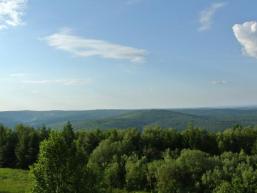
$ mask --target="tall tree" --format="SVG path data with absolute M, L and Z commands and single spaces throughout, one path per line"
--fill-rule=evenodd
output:
M 14 150 L 17 142 L 15 133 L 11 130 L 6 128 L 2 125 L 0 125 L 0 167 L 15 167 L 16 161 L 17 161 L 16 158 Z
M 34 178 L 34 184 L 32 192 L 35 193 L 87 193 L 96 192 L 96 183 L 94 179 L 93 174 L 89 169 L 86 164 L 86 158 L 83 153 L 82 155 L 76 146 L 74 135 L 69 135 L 73 133 L 72 127 L 68 127 L 68 131 L 66 127 L 62 133 L 54 132 L 51 133 L 49 139 L 42 142 L 40 148 L 39 160 L 33 166 L 31 169 L 31 172 Z
M 29 169 L 27 168 L 36 161 L 39 147 L 40 140 L 38 135 L 36 131 L 33 128 L 22 125 L 17 125 L 16 127 L 17 141 L 18 139 L 17 144 L 15 150 L 15 154 L 17 158 L 17 167 L 25 169 Z

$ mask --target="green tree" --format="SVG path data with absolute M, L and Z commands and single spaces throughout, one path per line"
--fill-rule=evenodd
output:
M 157 173 L 157 184 L 158 192 L 162 193 L 179 192 L 201 192 L 203 188 L 201 181 L 202 175 L 207 171 L 211 169 L 215 166 L 215 162 L 210 159 L 208 154 L 205 153 L 198 150 L 183 150 L 180 155 L 176 160 L 172 158 L 166 157 L 163 163 L 159 167 Z
M 0 167 L 15 167 L 16 163 L 15 149 L 17 141 L 15 133 L 11 130 L 6 128 L 2 125 L 0 125 Z
M 102 131 L 98 130 L 95 130 L 93 131 L 79 132 L 78 135 L 77 144 L 81 149 L 81 151 L 85 153 L 88 157 L 94 150 L 104 138 L 104 135 Z
M 70 128 L 68 133 L 65 129 L 63 133 L 53 132 L 51 133 L 49 139 L 42 142 L 40 148 L 39 160 L 35 163 L 31 169 L 32 176 L 34 177 L 34 184 L 32 192 L 35 193 L 87 193 L 96 192 L 96 182 L 94 179 L 94 174 L 89 169 L 86 164 L 86 158 L 80 152 L 76 146 L 74 135 L 68 136 L 66 135 L 73 132 Z
M 172 129 L 163 129 L 159 127 L 148 127 L 146 128 L 145 128 L 142 135 L 142 139 L 144 144 L 144 149 L 143 149 L 145 157 L 152 159 L 160 159 L 162 155 L 162 152 L 169 148 L 170 150 L 174 150 L 181 147 L 181 136 L 176 130 Z
M 17 143 L 15 150 L 15 154 L 17 158 L 17 165 L 19 168 L 28 169 L 28 167 L 36 161 L 39 149 L 39 145 L 40 141 L 39 137 L 37 133 L 33 128 L 22 125 L 17 125 L 16 129 L 17 139 L 18 140 Z
M 105 167 L 104 172 L 103 182 L 106 187 L 108 191 L 112 192 L 115 189 L 113 188 L 118 188 L 120 189 L 124 187 L 125 183 L 125 161 L 124 157 L 122 157 L 114 156 L 113 160 Z
M 232 129 L 227 129 L 223 132 L 221 132 L 217 133 L 217 139 L 219 148 L 221 153 L 227 151 L 231 151 L 235 153 L 239 153 L 242 149 L 243 150 L 248 154 L 250 154 L 253 148 L 254 144 L 257 139 L 257 130 L 252 128 L 245 128 L 239 127 L 235 127 Z
M 129 157 L 126 162 L 126 184 L 127 190 L 132 191 L 136 191 L 145 190 L 147 186 L 146 187 L 147 181 L 147 170 L 146 159 L 144 158 L 140 159 L 139 160 L 137 155 L 133 155 Z
M 214 154 L 218 153 L 218 146 L 216 140 L 216 136 L 210 132 L 207 131 L 207 130 L 196 128 L 189 128 L 191 129 L 186 129 L 186 130 L 182 132 L 183 144 L 183 148 L 195 149 L 203 151 L 207 153 Z
M 75 132 L 74 134 L 73 128 L 71 122 L 68 121 L 66 125 L 64 127 L 63 131 L 63 135 L 67 143 L 70 144 L 72 143 L 75 137 Z

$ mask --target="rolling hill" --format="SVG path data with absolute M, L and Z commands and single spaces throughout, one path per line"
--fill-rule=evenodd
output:
M 1 123 L 9 127 L 14 127 L 15 125 L 20 123 L 37 127 L 44 125 L 49 127 L 58 129 L 63 127 L 63 125 L 70 120 L 76 129 L 93 129 L 97 128 L 101 129 L 118 128 L 137 128 L 141 129 L 146 126 L 157 125 L 167 128 L 185 129 L 190 123 L 197 127 L 214 130 L 222 130 L 226 128 L 232 127 L 237 124 L 240 124 L 244 126 L 248 126 L 257 125 L 257 108 L 212 109 L 164 109 L 142 110 L 99 110 L 77 111 L 12 111 L 0 112 L 0 123 Z
M 52 125 L 53 126 L 59 125 L 62 126 L 68 121 L 73 121 L 71 122 L 80 121 L 93 120 L 107 118 L 115 116 L 117 116 L 126 112 L 128 112 L 125 110 L 94 110 L 90 111 L 8 111 L 0 112 L 0 123 L 1 123 L 9 127 L 13 127 L 17 124 L 21 124 L 20 123 L 37 127 L 44 125 L 48 126 Z

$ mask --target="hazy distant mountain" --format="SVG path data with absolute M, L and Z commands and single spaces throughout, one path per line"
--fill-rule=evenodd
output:
M 71 121 L 76 129 L 92 129 L 97 128 L 101 129 L 118 128 L 129 128 L 133 127 L 141 129 L 146 126 L 157 125 L 167 128 L 174 128 L 181 129 L 186 128 L 188 124 L 192 124 L 197 127 L 215 130 L 221 130 L 239 124 L 247 126 L 257 125 L 257 108 L 217 109 L 209 109 L 184 109 L 162 110 L 102 110 L 80 111 L 22 111 L 0 112 L 0 122 L 10 127 L 12 127 L 19 123 L 21 123 L 37 127 L 44 125 L 54 128 L 61 128 L 67 121 Z
M 33 126 L 39 126 L 46 125 L 46 126 L 59 124 L 62 125 L 69 121 L 73 122 L 78 121 L 94 120 L 99 119 L 108 118 L 113 116 L 117 116 L 126 112 L 128 111 L 124 110 L 92 110 L 90 111 L 10 111 L 0 112 L 0 123 L 1 123 L 10 127 L 12 127 L 16 125 L 17 124 L 21 123 Z

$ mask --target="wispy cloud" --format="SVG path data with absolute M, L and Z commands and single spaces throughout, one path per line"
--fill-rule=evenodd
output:
M 241 24 L 235 24 L 232 29 L 233 29 L 234 34 L 239 43 L 242 45 L 242 50 L 243 54 L 247 55 L 251 57 L 257 58 L 257 22 L 255 21 L 251 21 Z
M 218 3 L 214 3 L 212 4 L 207 8 L 200 12 L 199 20 L 200 26 L 198 29 L 200 31 L 205 31 L 211 29 L 212 23 L 213 23 L 213 19 L 217 11 L 226 5 L 226 3 L 225 2 L 222 2 Z
M 22 83 L 27 84 L 41 84 L 39 85 L 48 84 L 60 84 L 66 86 L 84 85 L 90 84 L 91 83 L 91 79 L 82 79 L 84 80 L 78 79 L 45 79 L 43 80 L 26 80 L 22 81 Z
M 224 85 L 228 83 L 228 81 L 224 80 L 215 80 L 211 81 L 211 84 L 216 85 Z
M 23 24 L 22 17 L 24 13 L 24 10 L 26 6 L 27 2 L 27 0 L 0 0 L 0 29 L 5 29 L 9 27 L 13 27 L 18 26 Z
M 80 57 L 86 57 L 99 56 L 103 58 L 112 59 L 118 59 L 127 60 L 134 63 L 139 63 L 144 62 L 147 52 L 146 50 L 126 46 L 118 44 L 111 43 L 107 41 L 102 40 L 85 38 L 73 35 L 68 30 L 53 34 L 44 38 L 50 46 L 70 53 Z

